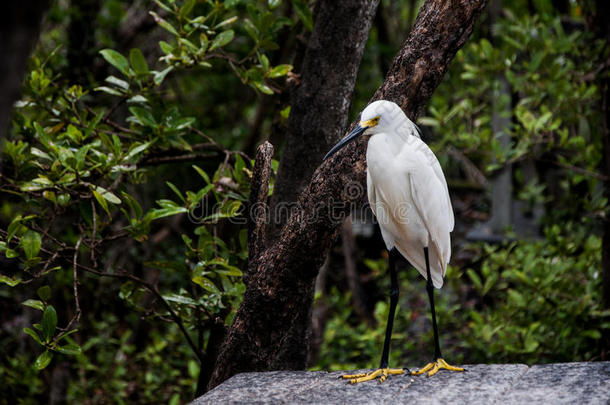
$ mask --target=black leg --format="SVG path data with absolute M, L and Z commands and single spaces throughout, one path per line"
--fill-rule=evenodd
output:
M 390 305 L 388 317 L 381 361 L 379 368 L 387 368 L 389 361 L 389 350 L 395 312 L 398 301 L 399 293 L 398 281 L 397 279 L 396 262 L 400 254 L 394 247 L 389 253 L 389 270 L 391 279 L 390 300 Z
M 436 360 L 442 357 L 440 349 L 438 331 L 435 313 L 434 298 L 434 289 L 431 277 L 430 267 L 429 263 L 429 259 L 428 248 L 424 247 L 425 260 L 426 264 L 427 278 L 427 286 L 426 286 L 429 298 L 432 317 L 433 328 L 435 344 L 435 353 L 434 358 Z

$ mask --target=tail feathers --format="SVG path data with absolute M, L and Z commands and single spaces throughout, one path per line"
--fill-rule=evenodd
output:
M 433 246 L 429 250 L 430 270 L 433 286 L 439 290 L 443 285 L 443 278 L 446 272 L 446 263 L 440 259 L 437 253 L 437 249 Z M 425 263 L 425 258 L 423 248 L 407 251 L 403 249 L 398 245 L 395 245 L 398 251 L 408 260 L 410 264 L 414 266 L 423 277 L 427 280 L 427 273 Z

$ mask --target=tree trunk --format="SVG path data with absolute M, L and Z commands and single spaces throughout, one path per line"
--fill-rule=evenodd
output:
M 315 277 L 330 247 L 337 238 L 342 221 L 354 205 L 363 203 L 366 173 L 365 150 L 368 139 L 362 137 L 359 141 L 353 142 L 317 168 L 309 184 L 300 195 L 296 209 L 275 243 L 250 260 L 247 288 L 220 354 L 210 384 L 210 389 L 238 372 L 280 369 L 301 369 L 305 366 L 307 343 L 305 332 L 309 323 Z M 399 104 L 411 119 L 415 120 L 426 104 L 445 73 L 452 58 L 469 37 L 478 16 L 486 4 L 486 0 L 428 0 L 423 4 L 413 29 L 394 60 L 386 79 L 372 99 L 388 99 Z M 300 335 L 293 331 L 303 331 Z
M 50 0 L 25 0 L 25 3 L 21 2 L 9 1 L 3 4 L 3 8 L 0 20 L 0 54 L 3 60 L 0 66 L 0 139 L 4 137 L 8 126 L 13 104 L 18 99 L 22 85 L 22 81 L 28 58 L 37 41 L 39 35 L 42 17 L 50 4 Z
M 300 74 L 300 82 L 293 90 L 291 97 L 291 110 L 288 122 L 285 145 L 281 158 L 271 203 L 271 212 L 284 213 L 271 223 L 271 237 L 275 236 L 289 218 L 288 210 L 274 210 L 281 203 L 294 203 L 324 155 L 340 138 L 347 124 L 347 116 L 354 87 L 356 82 L 357 74 L 378 0 L 323 0 L 317 5 L 315 26 L 306 49 Z
M 70 84 L 77 84 L 85 86 L 92 82 L 91 78 L 93 63 L 97 53 L 95 38 L 95 21 L 101 9 L 101 0 L 80 0 L 72 2 L 70 10 L 70 22 L 67 29 L 68 40 L 69 44 L 67 51 L 68 64 L 65 74 Z

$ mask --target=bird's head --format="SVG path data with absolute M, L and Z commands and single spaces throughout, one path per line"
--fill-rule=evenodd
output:
M 360 116 L 361 119 L 356 127 L 346 136 L 340 141 L 324 156 L 324 161 L 349 143 L 362 135 L 373 135 L 381 132 L 396 134 L 399 136 L 404 136 L 411 135 L 413 127 L 417 128 L 406 116 L 400 107 L 393 102 L 385 100 L 378 100 L 368 105 L 362 112 Z M 414 135 L 419 136 L 416 130 Z

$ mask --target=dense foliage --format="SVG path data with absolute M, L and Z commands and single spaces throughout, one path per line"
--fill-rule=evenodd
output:
M 600 95 L 595 74 L 609 51 L 602 41 L 596 41 L 579 21 L 581 9 L 574 6 L 569 16 L 559 16 L 548 3 L 540 3 L 533 14 L 519 2 L 505 8 L 487 30 L 485 22 L 456 57 L 443 83 L 436 91 L 427 113 L 419 122 L 424 125 L 432 147 L 441 159 L 452 190 L 455 211 L 465 224 L 487 218 L 490 200 L 488 179 L 510 164 L 512 171 L 513 194 L 523 215 L 537 221 L 538 233 L 529 236 L 508 228 L 506 242 L 498 244 L 472 243 L 465 241 L 458 228 L 453 241 L 461 246 L 447 275 L 448 283 L 437 295 L 440 301 L 437 305 L 443 352 L 446 358 L 471 363 L 484 362 L 520 362 L 524 363 L 599 360 L 601 331 L 608 328 L 608 313 L 602 309 L 600 220 L 607 215 L 607 199 L 603 196 L 602 151 L 600 120 Z M 375 307 L 376 329 L 371 329 L 349 309 L 349 294 L 338 302 L 334 292 L 320 299 L 337 311 L 326 332 L 318 367 L 335 369 L 377 366 L 388 307 L 381 296 Z M 421 322 L 428 310 L 424 283 L 414 271 L 405 269 L 410 274 L 402 275 L 401 298 L 393 335 L 392 357 L 397 363 L 417 367 L 428 362 L 434 350 L 431 324 Z M 385 260 L 367 263 L 373 275 L 381 277 L 385 274 Z M 389 280 L 382 279 L 381 291 L 389 291 Z M 506 127 L 493 128 L 503 118 L 508 118 Z M 545 212 L 538 219 L 534 215 L 535 210 Z
M 99 3 L 88 64 L 76 66 L 70 48 L 79 32 L 74 25 L 87 6 L 55 4 L 47 17 L 40 43 L 31 60 L 9 138 L 2 142 L 0 226 L 0 380 L 6 382 L 0 403 L 35 403 L 63 398 L 70 402 L 186 403 L 203 383 L 210 359 L 239 303 L 244 287 L 241 278 L 247 259 L 245 212 L 251 176 L 253 146 L 268 134 L 279 149 L 282 129 L 289 112 L 286 81 L 298 82 L 297 54 L 313 25 L 313 15 L 306 0 L 161 1 L 137 3 L 107 0 Z M 578 5 L 562 16 L 546 0 L 528 10 L 526 2 L 514 2 L 491 20 L 484 19 L 464 49 L 459 52 L 420 123 L 446 171 L 459 224 L 454 236 L 455 256 L 437 305 L 444 354 L 452 362 L 547 362 L 597 359 L 602 328 L 610 328 L 600 305 L 601 243 L 596 223 L 608 213 L 601 182 L 600 94 L 595 81 L 609 50 L 585 31 Z M 362 281 L 366 286 L 368 307 L 377 323 L 373 328 L 356 313 L 339 272 L 317 296 L 317 304 L 328 307 L 324 338 L 315 368 L 340 369 L 377 366 L 384 333 L 389 282 L 381 244 L 357 255 Z M 391 361 L 412 367 L 428 361 L 432 353 L 432 336 L 423 279 L 405 264 L 400 270 L 401 296 L 393 337 Z M 510 164 L 513 171 L 513 193 L 528 216 L 542 207 L 537 236 L 526 238 L 509 228 L 503 244 L 468 242 L 463 233 L 489 212 L 488 180 Z M 383 1 L 362 64 L 353 110 L 361 109 L 381 80 L 385 68 L 413 21 L 417 1 Z M 134 14 L 149 12 L 156 24 L 139 26 L 140 34 L 129 36 Z M 510 119 L 501 131 L 494 127 L 499 116 Z
M 247 255 L 243 203 L 247 200 L 251 162 L 245 154 L 227 149 L 221 142 L 232 145 L 233 137 L 207 133 L 239 131 L 244 122 L 210 125 L 184 113 L 181 90 L 167 85 L 172 78 L 187 87 L 192 68 L 203 81 L 217 75 L 249 95 L 239 108 L 244 112 L 262 95 L 280 91 L 291 64 L 270 64 L 279 31 L 299 20 L 281 17 L 276 4 L 187 1 L 180 3 L 159 1 L 151 15 L 164 31 L 159 46 L 163 55 L 151 64 L 140 49 L 132 47 L 126 55 L 107 47 L 98 53 L 109 65 L 103 83 L 71 84 L 61 72 L 66 62 L 61 45 L 46 35 L 40 50 L 33 56 L 21 99 L 17 105 L 11 137 L 3 143 L 2 216 L 7 225 L 0 233 L 0 249 L 7 260 L 0 280 L 14 291 L 3 290 L 4 297 L 26 296 L 21 305 L 41 312 L 25 311 L 28 325 L 3 337 L 3 359 L 19 364 L 19 371 L 7 364 L 0 369 L 3 379 L 14 380 L 6 399 L 37 398 L 53 375 L 46 375 L 46 385 L 20 378 L 23 369 L 44 370 L 54 361 L 81 378 L 67 381 L 67 398 L 80 401 L 86 398 L 111 398 L 115 401 L 136 400 L 146 403 L 164 398 L 176 401 L 189 398 L 197 384 L 199 365 L 209 363 L 203 353 L 214 337 L 215 324 L 228 322 L 243 293 L 241 274 Z M 37 356 L 31 359 L 22 352 L 16 359 L 9 355 L 16 338 Z M 176 172 L 165 165 L 203 161 L 202 166 L 182 164 Z M 302 5 L 302 19 L 310 26 L 308 9 Z M 210 91 L 207 83 L 193 90 L 199 94 Z M 212 102 L 205 110 L 228 108 Z M 32 341 L 22 341 L 21 333 L 28 334 Z M 171 227 L 180 227 L 177 240 Z M 178 218 L 172 223 L 162 221 L 168 217 Z M 50 14 L 62 12 L 60 4 Z

